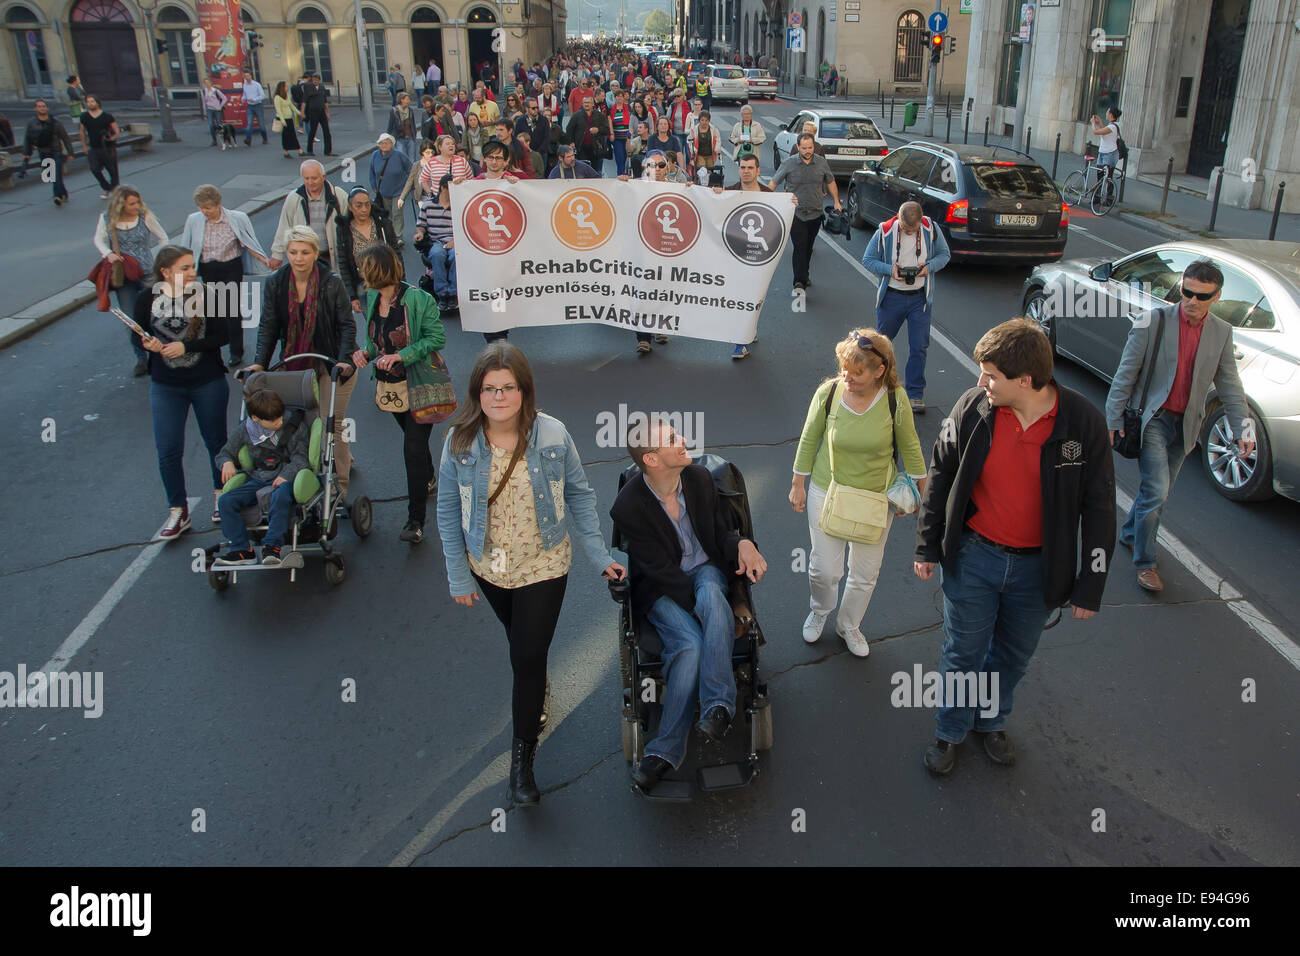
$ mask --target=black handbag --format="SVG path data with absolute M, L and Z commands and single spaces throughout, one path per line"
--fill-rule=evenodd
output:
M 1149 392 L 1154 370 L 1155 359 L 1158 355 L 1163 332 L 1164 320 L 1163 313 L 1160 312 L 1154 348 L 1151 351 L 1152 358 L 1147 369 L 1146 381 L 1138 407 L 1134 408 L 1131 403 L 1125 407 L 1123 414 L 1123 435 L 1115 434 L 1113 444 L 1113 450 L 1124 458 L 1135 459 L 1140 457 L 1142 442 L 1142 419 Z

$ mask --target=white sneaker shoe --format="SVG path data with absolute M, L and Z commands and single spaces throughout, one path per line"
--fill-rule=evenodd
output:
M 837 625 L 836 632 L 846 643 L 851 653 L 855 656 L 864 658 L 869 655 L 869 643 L 859 628 L 845 629 Z
M 802 633 L 804 641 L 809 644 L 816 643 L 822 635 L 825 621 L 828 615 L 812 611 L 804 622 Z

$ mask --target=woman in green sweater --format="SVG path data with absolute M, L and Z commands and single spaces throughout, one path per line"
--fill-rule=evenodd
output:
M 358 265 L 366 287 L 364 346 L 352 355 L 358 370 L 374 363 L 374 374 L 384 394 L 393 390 L 382 388 L 382 384 L 406 383 L 408 370 L 418 364 L 427 369 L 431 354 L 444 347 L 446 339 L 438 308 L 432 296 L 405 283 L 402 262 L 397 252 L 388 244 L 373 244 L 360 253 Z M 391 412 L 404 437 L 403 447 L 408 488 L 408 520 L 399 538 L 414 545 L 422 542 L 426 514 L 426 500 L 435 490 L 436 477 L 429 442 L 433 425 L 418 423 L 409 411 Z
M 866 657 L 870 648 L 860 628 L 877 580 L 892 519 L 892 510 L 878 543 L 849 542 L 821 531 L 819 521 L 833 469 L 837 484 L 884 494 L 896 476 L 892 452 L 895 441 L 905 468 L 924 491 L 926 469 L 909 402 L 899 382 L 891 340 L 873 330 L 854 330 L 835 348 L 840 374 L 820 384 L 811 401 L 795 457 L 790 501 L 796 513 L 807 512 L 811 537 L 809 568 L 811 611 L 803 626 L 804 641 L 814 643 L 820 639 L 826 618 L 836 609 L 840 580 L 844 573 L 846 543 L 848 547 L 848 577 L 836 621 L 836 631 L 855 656 Z M 896 406 L 891 420 L 891 392 Z M 811 473 L 811 487 L 805 484 Z

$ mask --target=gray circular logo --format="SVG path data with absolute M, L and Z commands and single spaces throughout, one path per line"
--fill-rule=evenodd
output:
M 779 255 L 783 247 L 785 236 L 785 226 L 782 218 L 773 207 L 763 203 L 750 202 L 739 206 L 727 216 L 722 229 L 724 243 L 734 257 L 743 263 L 755 266 L 765 265 Z

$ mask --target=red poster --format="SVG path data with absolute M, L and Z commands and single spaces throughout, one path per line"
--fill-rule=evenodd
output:
M 242 71 L 245 54 L 244 28 L 240 17 L 240 0 L 196 0 L 199 26 L 203 32 L 204 56 L 208 73 L 214 84 L 229 98 L 224 113 L 225 120 L 241 129 L 246 123 L 242 90 Z

